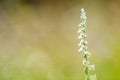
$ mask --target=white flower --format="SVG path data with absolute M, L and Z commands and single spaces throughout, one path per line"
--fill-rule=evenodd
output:
M 85 29 L 84 27 L 80 28 L 79 29 L 77 32 L 78 33 L 84 33 Z
M 84 8 L 82 8 L 81 11 L 83 14 L 85 12 Z
M 87 48 L 87 47 L 83 45 L 79 48 L 78 52 L 84 51 L 83 52 L 88 49 Z
M 86 14 L 84 9 L 81 9 L 81 19 L 87 20 L 85 19 L 87 19 Z
M 79 27 L 79 31 L 78 29 L 77 33 L 81 33 L 82 31 Z
M 89 67 L 89 70 L 93 71 L 91 70 L 95 71 L 95 65 L 93 64 L 94 65 L 89 65 L 88 69 Z
M 80 46 L 81 46 L 81 42 L 77 45 Z
M 83 51 L 85 48 L 85 46 L 81 46 L 78 51 L 79 52 Z
M 88 18 L 84 15 L 82 15 L 81 17 L 82 19 L 86 19 Z
M 92 75 L 89 76 L 90 80 L 98 80 L 96 78 L 96 74 Z
M 86 34 L 82 33 L 78 36 L 78 39 L 81 39 L 86 38 Z
M 87 66 L 91 63 L 90 62 L 84 59 L 83 62 L 84 67 L 85 66 Z
M 79 46 L 84 46 L 89 43 L 85 40 L 83 38 L 78 45 Z
M 79 52 L 81 52 L 83 49 L 81 46 L 78 51 Z
M 91 53 L 87 51 L 83 54 L 85 54 L 89 57 L 91 54 Z

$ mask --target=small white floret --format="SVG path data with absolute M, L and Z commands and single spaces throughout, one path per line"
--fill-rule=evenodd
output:
M 89 67 L 89 70 L 91 70 L 95 71 L 95 65 L 93 64 L 94 65 L 89 65 L 88 69 Z

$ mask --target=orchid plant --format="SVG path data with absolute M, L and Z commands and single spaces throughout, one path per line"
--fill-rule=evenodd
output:
M 85 76 L 85 80 L 98 80 L 96 78 L 96 74 L 91 74 L 94 73 L 95 69 L 95 65 L 94 64 L 90 64 L 89 58 L 91 54 L 88 50 L 87 46 L 88 42 L 86 40 L 87 35 L 86 34 L 86 21 L 87 19 L 86 14 L 84 9 L 82 7 L 81 12 L 81 14 L 80 19 L 81 17 L 81 22 L 78 26 L 79 28 L 78 32 L 80 35 L 79 34 L 78 38 L 80 41 L 79 45 L 78 43 L 79 49 L 78 51 L 82 53 L 83 59 L 83 63 Z

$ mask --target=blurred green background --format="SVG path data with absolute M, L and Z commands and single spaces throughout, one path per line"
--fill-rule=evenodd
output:
M 78 29 L 78 25 L 80 22 L 80 9 L 83 8 L 86 10 L 88 19 L 87 20 L 87 39 L 89 43 L 88 45 L 89 49 L 92 54 L 90 61 L 96 65 L 96 72 L 98 80 L 120 80 L 120 0 L 0 0 L 0 80 L 84 80 L 84 76 L 82 62 L 82 55 L 78 52 L 78 48 L 77 44 L 79 43 L 77 31 Z

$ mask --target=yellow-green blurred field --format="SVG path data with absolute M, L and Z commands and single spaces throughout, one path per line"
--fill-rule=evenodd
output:
M 85 8 L 87 15 L 87 39 L 89 43 L 88 46 L 90 51 L 92 55 L 90 59 L 92 63 L 95 63 L 96 67 L 96 72 L 98 80 L 120 80 L 120 0 L 1 0 L 0 3 L 0 80 L 84 80 L 84 76 L 82 62 L 82 55 L 78 51 L 78 46 L 79 40 L 77 39 L 78 35 L 77 33 L 78 27 L 79 22 L 80 24 L 80 9 Z

